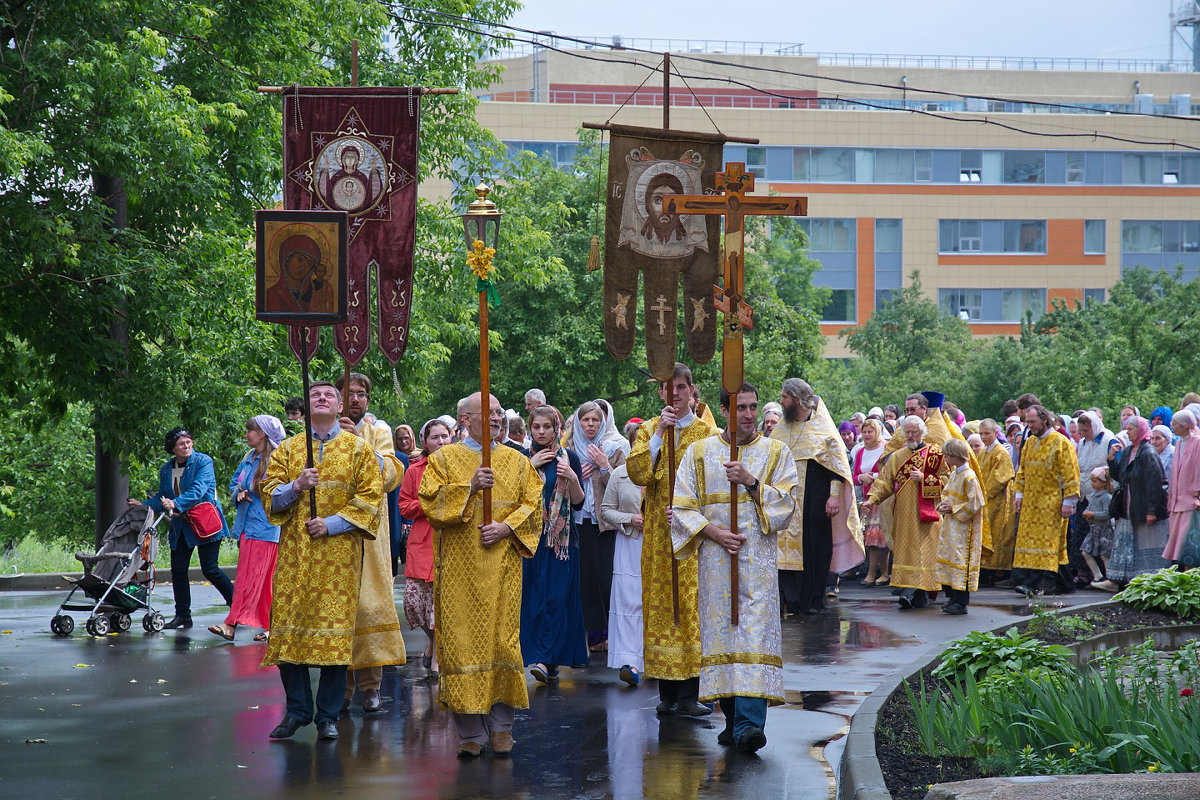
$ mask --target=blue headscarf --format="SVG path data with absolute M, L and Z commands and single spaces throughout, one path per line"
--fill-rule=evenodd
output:
M 1173 416 L 1173 412 L 1169 407 L 1164 405 L 1155 408 L 1150 414 L 1148 418 L 1149 420 L 1156 416 L 1161 417 L 1161 424 L 1170 427 Z

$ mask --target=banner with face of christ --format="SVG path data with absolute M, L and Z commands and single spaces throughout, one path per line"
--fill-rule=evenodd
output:
M 325 209 L 348 214 L 348 315 L 345 323 L 335 327 L 335 349 L 352 365 L 361 361 L 370 348 L 371 315 L 370 311 L 371 271 L 375 270 L 380 350 L 395 365 L 406 347 L 412 298 L 412 277 L 416 203 L 420 89 L 400 87 L 292 87 L 285 90 L 283 108 L 284 138 L 284 204 L 286 209 Z M 299 330 L 293 329 L 290 338 L 292 349 L 300 355 Z
M 720 221 L 698 215 L 667 215 L 662 208 L 667 196 L 711 193 L 722 162 L 723 136 L 613 125 L 609 159 L 604 270 L 604 328 L 608 350 L 618 361 L 629 357 L 634 347 L 639 273 L 644 275 L 643 294 L 646 346 L 649 371 L 656 380 L 668 380 L 676 362 L 677 310 L 680 276 L 684 287 L 685 342 L 696 363 L 707 363 L 715 353 L 717 328 L 711 288 L 716 282 L 720 257 Z

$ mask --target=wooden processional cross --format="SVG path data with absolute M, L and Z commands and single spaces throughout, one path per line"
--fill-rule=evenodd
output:
M 723 287 L 714 286 L 714 307 L 724 314 L 722 353 L 722 386 L 730 395 L 728 429 L 731 461 L 738 461 L 737 412 L 738 394 L 744 382 L 744 357 L 743 330 L 753 327 L 752 308 L 744 302 L 744 218 L 748 216 L 769 215 L 804 216 L 807 212 L 807 198 L 794 196 L 749 196 L 745 193 L 754 190 L 755 174 L 746 172 L 744 163 L 727 163 L 724 172 L 717 173 L 715 187 L 718 195 L 670 195 L 665 198 L 664 212 L 670 214 L 724 215 L 723 270 Z M 731 558 L 731 625 L 738 625 L 739 588 L 738 559 L 734 554 Z M 730 530 L 737 534 L 737 485 L 730 484 Z

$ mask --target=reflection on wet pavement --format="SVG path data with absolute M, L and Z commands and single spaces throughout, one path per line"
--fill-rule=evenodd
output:
M 724 721 L 719 712 L 704 719 L 656 718 L 657 691 L 652 680 L 634 690 L 623 685 L 599 656 L 588 670 L 564 670 L 560 684 L 530 686 L 531 709 L 517 711 L 513 757 L 458 761 L 452 717 L 437 705 L 437 683 L 426 678 L 419 663 L 384 670 L 384 712 L 364 718 L 357 703 L 339 724 L 340 740 L 317 743 L 313 727 L 303 728 L 292 741 L 270 743 L 265 737 L 283 715 L 283 696 L 276 670 L 257 668 L 265 648 L 240 631 L 236 644 L 225 643 L 204 629 L 224 616 L 216 593 L 207 585 L 195 586 L 196 628 L 148 635 L 139 630 L 95 639 L 78 630 L 69 638 L 53 637 L 47 627 L 61 593 L 0 593 L 0 627 L 13 632 L 0 637 L 0 798 L 126 798 L 147 782 L 168 789 L 173 800 L 217 797 L 304 800 L 345 794 L 360 798 L 449 800 L 453 798 L 832 798 L 836 763 L 850 716 L 884 677 L 943 641 L 1013 618 L 1012 600 L 997 593 L 962 618 L 931 612 L 901 613 L 879 593 L 845 591 L 836 608 L 821 615 L 788 618 L 783 624 L 786 704 L 768 712 L 768 745 L 755 757 L 741 756 L 715 743 Z M 407 633 L 409 653 L 420 653 L 425 637 Z

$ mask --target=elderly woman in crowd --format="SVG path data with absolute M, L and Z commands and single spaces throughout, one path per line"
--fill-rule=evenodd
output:
M 1072 518 L 1068 546 L 1069 561 L 1076 570 L 1081 584 L 1085 578 L 1092 584 L 1102 578 L 1093 570 L 1082 552 L 1082 543 L 1091 530 L 1092 524 L 1083 512 L 1089 511 L 1088 490 L 1092 474 L 1096 468 L 1107 465 L 1110 447 L 1117 437 L 1105 427 L 1102 420 L 1094 410 L 1083 411 L 1074 421 L 1078 430 L 1077 458 L 1080 470 L 1081 499 Z M 1107 513 L 1107 508 L 1092 510 Z M 1084 569 L 1091 574 L 1084 575 Z
M 1159 406 L 1154 409 L 1148 418 L 1152 431 L 1155 426 L 1162 425 L 1170 427 L 1173 415 L 1172 410 L 1167 406 Z
M 1169 536 L 1167 545 L 1163 552 L 1163 558 L 1178 563 L 1193 511 L 1200 508 L 1200 426 L 1193 411 L 1185 409 L 1175 414 L 1172 420 L 1172 429 L 1179 437 L 1172 463 L 1167 500 L 1169 515 Z M 1189 564 L 1189 568 L 1197 565 Z
M 851 458 L 851 471 L 856 499 L 861 504 L 870 490 L 874 480 L 878 477 L 881 465 L 880 460 L 885 449 L 882 421 L 874 417 L 868 417 L 862 428 L 862 445 Z M 887 586 L 890 581 L 889 569 L 890 551 L 879 521 L 878 513 L 874 513 L 869 520 L 864 514 L 864 544 L 867 551 L 868 563 L 866 576 L 860 583 L 864 586 Z
M 1120 484 L 1114 516 L 1118 517 L 1115 530 L 1113 555 L 1110 561 L 1108 579 L 1117 584 L 1126 582 L 1137 575 L 1155 571 L 1168 565 L 1162 556 L 1169 537 L 1166 489 L 1161 462 L 1150 441 L 1150 427 L 1148 421 L 1139 416 L 1131 416 L 1123 426 L 1131 442 L 1122 458 L 1120 444 L 1114 444 L 1110 450 L 1108 463 L 1110 476 Z
M 1151 431 L 1150 440 L 1159 457 L 1165 475 L 1170 477 L 1173 457 L 1176 449 L 1173 443 L 1174 438 L 1171 429 L 1164 424 L 1154 425 Z
M 229 485 L 229 492 L 236 504 L 237 512 L 232 534 L 239 542 L 237 578 L 230 610 L 223 624 L 208 626 L 209 632 L 231 641 L 239 624 L 265 629 L 254 637 L 257 642 L 266 640 L 270 624 L 273 580 L 280 532 L 280 527 L 269 523 L 258 489 L 272 454 L 286 436 L 282 421 L 271 415 L 258 415 L 246 421 L 245 441 L 251 448 L 235 469 Z

